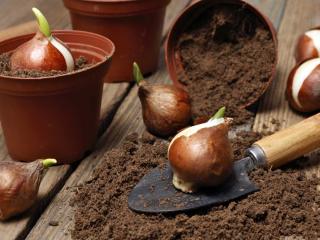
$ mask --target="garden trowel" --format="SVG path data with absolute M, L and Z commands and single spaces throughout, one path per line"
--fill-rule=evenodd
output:
M 234 163 L 233 169 L 233 173 L 227 181 L 222 185 L 216 188 L 201 190 L 198 193 L 188 194 L 175 189 L 172 183 L 172 172 L 168 163 L 163 167 L 158 167 L 143 177 L 130 194 L 128 200 L 129 208 L 137 212 L 152 213 L 166 213 L 187 211 L 209 206 L 215 205 L 237 199 L 259 190 L 257 186 L 250 181 L 248 174 L 254 167 L 265 167 L 273 169 L 279 167 L 320 147 L 320 114 L 317 114 L 294 125 L 262 139 L 254 143 L 247 151 L 247 157 Z

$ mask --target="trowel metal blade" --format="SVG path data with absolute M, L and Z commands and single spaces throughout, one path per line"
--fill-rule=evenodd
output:
M 219 187 L 200 191 L 193 194 L 187 194 L 175 189 L 172 183 L 172 172 L 169 165 L 165 165 L 165 167 L 154 169 L 144 176 L 129 195 L 128 203 L 131 210 L 144 213 L 168 213 L 188 211 L 200 208 L 224 203 L 259 190 L 249 179 L 247 173 L 252 167 L 252 162 L 250 158 L 245 158 L 236 162 L 235 162 L 232 175 L 224 184 Z

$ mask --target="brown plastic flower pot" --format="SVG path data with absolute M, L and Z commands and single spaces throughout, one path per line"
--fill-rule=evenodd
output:
M 56 158 L 59 163 L 71 163 L 80 159 L 94 146 L 97 136 L 103 85 L 103 80 L 110 64 L 115 48 L 110 40 L 102 36 L 93 33 L 78 31 L 55 31 L 54 35 L 69 46 L 75 58 L 83 56 L 93 65 L 75 72 L 52 77 L 28 78 L 11 77 L 0 75 L 0 119 L 9 153 L 13 159 L 29 162 L 39 158 Z M 0 54 L 14 50 L 18 46 L 32 38 L 34 34 L 29 34 L 4 41 L 0 43 Z
M 139 63 L 144 74 L 152 73 L 157 70 L 163 25 L 166 7 L 170 0 L 64 0 L 64 4 L 70 11 L 72 24 L 74 29 L 84 30 L 98 33 L 107 36 L 115 43 L 117 50 L 114 56 L 110 71 L 106 79 L 107 82 L 117 82 L 132 81 L 132 63 L 135 61 Z
M 275 60 L 271 72 L 272 72 L 271 76 L 266 84 L 263 89 L 259 89 L 259 96 L 251 101 L 246 103 L 243 107 L 248 107 L 254 103 L 263 95 L 270 85 L 274 78 L 276 73 L 276 68 L 278 56 L 277 48 L 278 44 L 276 31 L 273 25 L 269 19 L 256 8 L 248 3 L 242 0 L 193 0 L 191 5 L 184 10 L 174 23 L 170 31 L 166 40 L 165 49 L 165 55 L 167 68 L 170 76 L 174 84 L 179 87 L 184 87 L 180 82 L 181 77 L 187 77 L 181 61 L 180 53 L 177 49 L 177 45 L 179 38 L 184 31 L 206 10 L 220 4 L 227 4 L 239 6 L 246 8 L 255 14 L 262 22 L 271 33 L 273 42 L 275 46 Z

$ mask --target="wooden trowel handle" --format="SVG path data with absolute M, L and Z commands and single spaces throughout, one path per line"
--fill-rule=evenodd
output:
M 263 150 L 267 162 L 270 167 L 275 168 L 279 167 L 320 147 L 320 113 L 319 113 L 300 122 L 296 124 L 258 141 L 253 144 L 258 146 Z

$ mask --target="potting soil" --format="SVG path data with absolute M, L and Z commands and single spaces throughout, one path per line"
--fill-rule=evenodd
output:
M 68 73 L 67 71 L 58 71 L 54 70 L 50 71 L 25 70 L 21 69 L 22 70 L 11 70 L 10 65 L 10 54 L 5 53 L 0 55 L 0 75 L 10 76 L 14 77 L 29 78 L 45 77 L 62 75 Z M 88 63 L 87 59 L 82 56 L 76 59 L 75 60 L 75 67 L 74 71 L 77 71 L 91 66 L 92 64 Z
M 82 240 L 93 239 L 98 240 L 107 239 L 134 239 L 138 240 L 161 239 L 165 240 L 172 239 L 267 239 L 276 239 L 287 236 L 297 236 L 306 239 L 316 239 L 320 237 L 320 196 L 316 188 L 320 181 L 315 178 L 307 179 L 299 167 L 294 167 L 276 171 L 257 169 L 250 174 L 250 178 L 260 187 L 260 191 L 238 200 L 222 205 L 187 213 L 166 215 L 162 214 L 139 214 L 129 210 L 127 201 L 129 193 L 142 177 L 150 170 L 167 162 L 167 152 L 168 142 L 156 138 L 146 133 L 140 139 L 137 134 L 132 134 L 127 137 L 123 144 L 105 154 L 102 162 L 97 168 L 92 178 L 83 185 L 78 187 L 77 193 L 72 201 L 75 208 L 75 225 L 72 235 L 73 239 Z M 242 132 L 232 142 L 236 159 L 243 157 L 243 151 L 261 136 L 259 134 Z
M 267 87 L 275 66 L 276 51 L 274 42 L 271 33 L 258 17 L 244 7 L 240 7 L 221 4 L 200 14 L 185 31 L 181 35 L 176 47 L 181 59 L 182 65 L 184 71 L 178 75 L 181 83 L 185 85 L 192 100 L 192 111 L 195 118 L 199 117 L 210 116 L 222 106 L 227 106 L 227 116 L 235 118 L 236 124 L 244 123 L 254 115 L 243 108 L 240 112 L 238 108 L 242 108 L 257 99 Z

